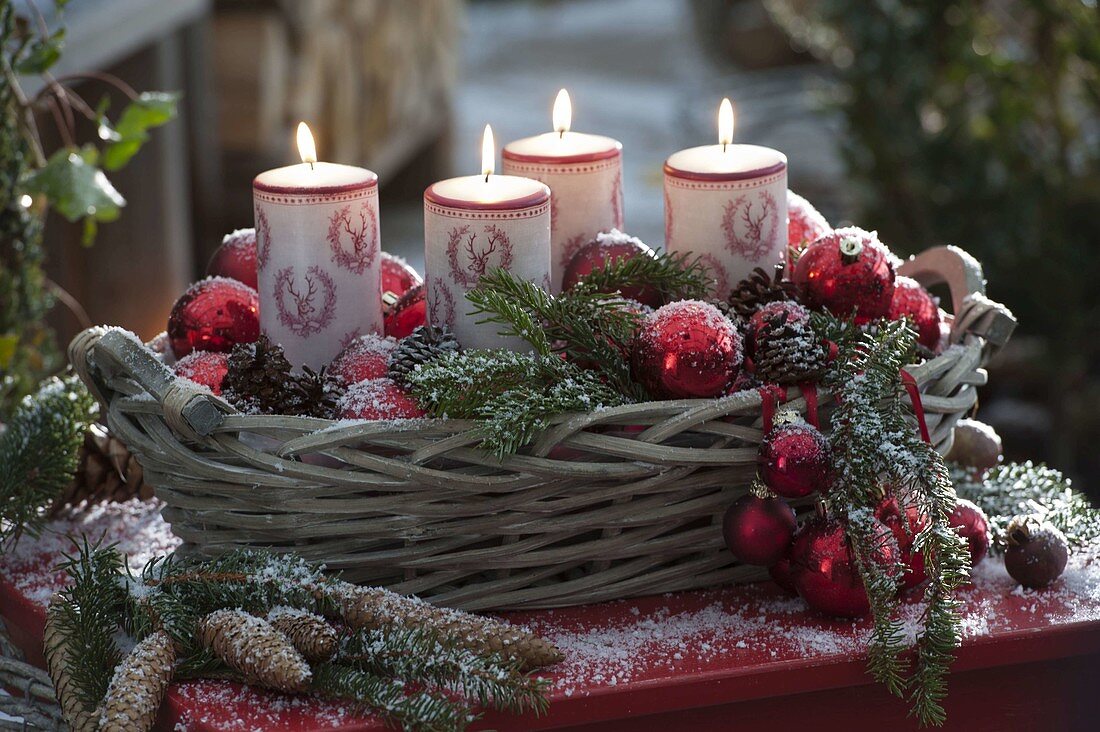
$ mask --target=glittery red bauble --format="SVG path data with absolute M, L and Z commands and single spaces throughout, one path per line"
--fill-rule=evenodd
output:
M 789 250 L 795 258 L 811 243 L 831 232 L 832 228 L 826 220 L 808 200 L 788 189 L 787 194 L 788 220 L 788 234 Z
M 759 460 L 762 480 L 772 491 L 786 498 L 799 498 L 827 488 L 830 464 L 830 454 L 828 442 L 819 430 L 801 420 L 775 426 L 764 438 L 760 446 Z
M 208 263 L 206 272 L 208 276 L 228 277 L 239 281 L 254 289 L 257 288 L 257 243 L 255 229 L 250 228 L 237 230 L 225 236 L 220 246 L 215 252 Z
M 967 542 L 971 558 L 971 567 L 976 566 L 987 554 L 991 543 L 989 521 L 983 510 L 971 501 L 964 499 L 958 499 L 955 507 L 949 517 L 948 522 Z
M 789 595 L 794 596 L 798 595 L 794 582 L 791 562 L 785 553 L 783 557 L 768 567 L 769 575 L 776 584 Z
M 791 561 L 794 584 L 800 596 L 814 609 L 829 615 L 852 618 L 865 616 L 870 610 L 868 598 L 842 523 L 836 519 L 817 517 L 806 524 L 796 536 L 789 555 Z M 888 528 L 876 520 L 872 520 L 877 550 L 873 560 L 885 566 L 892 566 L 898 560 L 898 550 L 893 536 Z
M 564 270 L 562 286 L 563 292 L 571 289 L 593 271 L 602 270 L 611 263 L 639 256 L 655 257 L 654 251 L 640 240 L 613 229 L 608 232 L 602 232 L 576 252 Z M 629 287 L 620 292 L 623 297 L 634 300 L 647 306 L 657 308 L 663 303 L 659 292 L 651 288 Z
M 839 317 L 847 318 L 855 314 L 855 323 L 862 324 L 888 315 L 894 290 L 895 275 L 889 252 L 872 233 L 853 227 L 836 230 L 820 238 L 808 247 L 799 259 L 792 280 L 798 285 L 803 303 L 814 309 L 825 309 Z
M 254 342 L 259 336 L 259 299 L 256 290 L 233 279 L 217 277 L 202 280 L 190 286 L 175 304 L 169 316 L 167 332 L 175 356 L 180 359 L 195 350 L 227 352 L 236 344 Z
M 174 370 L 177 376 L 184 378 L 206 387 L 215 395 L 220 395 L 222 383 L 228 371 L 228 354 L 220 352 L 195 351 L 175 363 Z
M 922 583 L 927 578 L 923 552 L 914 549 L 915 536 L 927 525 L 927 518 L 922 515 L 918 507 L 900 500 L 894 495 L 889 493 L 876 508 L 875 517 L 890 529 L 899 547 L 901 563 L 906 567 L 901 578 L 903 587 L 909 589 Z
M 408 419 L 423 417 L 425 413 L 414 399 L 409 396 L 394 382 L 388 378 L 377 378 L 359 382 L 350 386 L 340 402 L 339 419 L 383 420 Z
M 331 363 L 327 372 L 340 378 L 347 384 L 353 384 L 368 379 L 382 378 L 388 375 L 389 356 L 396 344 L 394 339 L 371 333 L 354 339 Z
M 738 560 L 747 564 L 767 566 L 779 561 L 785 554 L 797 527 L 795 513 L 786 502 L 778 498 L 762 498 L 750 493 L 742 497 L 727 510 L 723 522 L 723 533 L 727 547 Z
M 422 284 L 414 287 L 406 292 L 392 307 L 384 317 L 384 335 L 399 339 L 406 337 L 416 328 L 426 323 L 426 308 L 425 289 Z
M 713 306 L 699 301 L 681 301 L 663 306 L 645 318 L 634 341 L 632 359 L 632 375 L 656 398 L 706 398 L 721 395 L 734 377 L 744 357 L 740 336 L 733 324 Z
M 413 288 L 423 283 L 422 277 L 402 258 L 383 251 L 381 255 L 381 289 L 382 293 L 390 292 L 399 298 Z
M 918 332 L 918 342 L 931 350 L 935 350 L 939 344 L 941 336 L 941 317 L 938 303 L 928 291 L 912 278 L 899 276 L 895 278 L 895 286 L 889 313 L 890 320 L 910 319 Z

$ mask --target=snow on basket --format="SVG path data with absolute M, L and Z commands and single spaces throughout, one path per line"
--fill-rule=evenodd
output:
M 563 606 L 761 579 L 763 569 L 737 564 L 724 546 L 720 525 L 724 510 L 748 490 L 755 473 L 762 409 L 760 393 L 748 391 L 717 399 L 649 402 L 560 417 L 552 429 L 529 448 L 501 460 L 481 449 L 471 421 L 431 419 L 338 422 L 306 417 L 241 414 L 209 391 L 174 376 L 147 348 L 120 330 L 97 328 L 78 335 L 69 347 L 73 367 L 105 406 L 109 426 L 138 456 L 184 552 L 213 555 L 244 546 L 293 550 L 357 582 L 382 585 L 438 603 L 471 610 Z M 959 248 L 934 248 L 904 263 L 898 271 L 928 286 L 945 283 L 951 292 L 950 345 L 938 356 L 908 369 L 920 386 L 932 440 L 942 453 L 950 447 L 954 423 L 975 405 L 977 387 L 985 383 L 984 363 L 1008 338 L 1016 322 L 1006 308 L 986 298 L 980 264 Z M 790 405 L 799 410 L 806 402 L 797 389 L 790 390 Z

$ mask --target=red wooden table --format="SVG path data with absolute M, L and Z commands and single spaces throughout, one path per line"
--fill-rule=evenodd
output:
M 561 610 L 509 614 L 560 645 L 567 661 L 543 672 L 552 685 L 550 713 L 540 718 L 489 714 L 480 726 L 503 730 L 574 729 L 642 731 L 756 729 L 861 730 L 881 727 L 916 728 L 904 705 L 866 677 L 862 654 L 869 624 L 824 619 L 808 611 L 800 600 L 785 596 L 768 582 L 707 592 L 684 593 Z M 1041 593 L 1017 589 L 997 560 L 984 561 L 975 572 L 975 585 L 963 593 L 965 639 L 949 681 L 948 728 L 973 730 L 1100 729 L 1100 695 L 1093 690 L 1100 670 L 1100 563 L 1095 556 L 1076 556 L 1057 586 Z M 151 555 L 168 551 L 175 543 L 155 505 L 132 503 L 98 508 L 82 519 L 55 523 L 46 537 L 22 543 L 0 563 L 0 611 L 13 637 L 31 659 L 41 662 L 40 644 L 45 604 L 62 579 L 51 567 L 70 546 L 68 534 L 116 541 L 137 568 Z M 280 696 L 225 682 L 203 681 L 174 684 L 157 727 L 202 731 L 255 730 L 382 730 L 377 720 L 357 714 L 349 705 Z M 914 626 L 921 608 L 914 604 L 904 607 L 905 618 Z

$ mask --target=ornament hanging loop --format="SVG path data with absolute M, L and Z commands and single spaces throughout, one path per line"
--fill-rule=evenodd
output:
M 862 242 L 857 238 L 853 237 L 844 237 L 839 244 L 839 250 L 844 264 L 854 264 L 859 258 L 864 246 Z

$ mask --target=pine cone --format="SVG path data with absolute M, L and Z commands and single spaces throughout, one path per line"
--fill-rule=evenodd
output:
M 296 608 L 280 607 L 269 612 L 266 619 L 274 629 L 282 633 L 303 656 L 309 663 L 323 663 L 331 660 L 337 650 L 338 638 L 336 631 L 322 617 Z
M 416 328 L 406 337 L 401 339 L 390 355 L 389 366 L 389 375 L 396 382 L 407 388 L 408 384 L 407 376 L 420 364 L 425 363 L 442 354 L 459 351 L 459 343 L 451 331 L 445 326 L 424 325 Z
M 828 352 L 807 320 L 798 321 L 792 320 L 787 312 L 780 311 L 765 318 L 754 334 L 753 361 L 756 375 L 765 382 L 786 385 L 817 381 L 823 376 L 828 363 Z
M 403 596 L 378 588 L 359 587 L 348 583 L 340 583 L 336 599 L 340 605 L 343 621 L 352 628 L 379 628 L 389 625 L 433 629 L 458 646 L 483 656 L 498 655 L 517 660 L 523 668 L 528 669 L 550 665 L 562 661 L 564 656 L 554 645 L 520 627 L 495 619 L 450 609 L 436 607 L 417 598 Z
M 795 299 L 796 289 L 793 282 L 783 279 L 784 264 L 778 264 L 771 275 L 762 268 L 758 267 L 754 269 L 750 276 L 737 284 L 728 299 L 730 309 L 742 318 L 747 319 L 762 306 L 768 303 Z
M 146 731 L 152 728 L 165 693 L 172 679 L 176 654 L 173 642 L 165 631 L 157 631 L 140 642 L 116 670 L 108 689 L 100 725 L 100 732 L 130 732 L 136 730 Z
M 206 615 L 198 624 L 198 634 L 201 642 L 226 664 L 243 675 L 248 683 L 288 693 L 300 693 L 306 691 L 312 679 L 312 672 L 306 660 L 287 638 L 268 623 L 241 610 L 222 609 Z
M 79 457 L 78 467 L 73 479 L 51 506 L 48 513 L 52 517 L 56 516 L 67 506 L 76 505 L 86 501 L 90 504 L 111 501 L 121 502 L 136 497 L 147 500 L 153 496 L 153 487 L 145 483 L 142 466 L 124 443 L 109 432 L 107 428 L 99 424 L 92 424 L 86 433 Z
M 53 684 L 56 697 L 60 706 L 63 718 L 73 732 L 95 732 L 98 728 L 98 715 L 94 710 L 88 709 L 76 695 L 77 689 L 69 670 L 70 647 L 68 638 L 61 632 L 58 623 L 60 608 L 58 604 L 59 600 L 56 595 L 46 613 L 46 620 L 43 633 L 43 648 L 48 672 Z
M 323 368 L 319 373 L 303 366 L 302 375 L 294 374 L 281 346 L 274 344 L 262 334 L 255 343 L 235 345 L 229 356 L 228 371 L 222 386 L 223 397 L 239 409 L 249 413 L 276 414 L 329 418 L 336 413 L 338 401 L 345 387 L 339 380 L 329 377 Z

